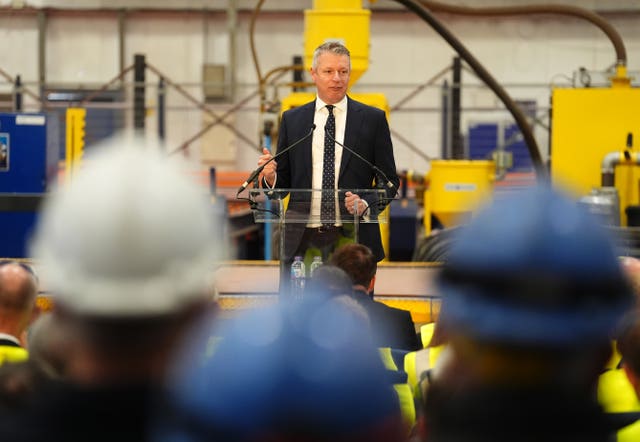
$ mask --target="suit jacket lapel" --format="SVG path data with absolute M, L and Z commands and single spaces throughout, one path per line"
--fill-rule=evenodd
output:
M 357 135 L 362 122 L 363 114 L 360 107 L 351 99 L 347 97 L 348 102 L 344 142 L 343 144 L 349 148 L 357 151 L 358 148 L 357 143 Z M 342 177 L 352 156 L 354 156 L 346 149 L 342 149 L 341 163 L 338 180 Z
M 303 156 L 302 164 L 304 164 L 306 169 L 306 176 L 309 177 L 309 182 L 307 187 L 311 187 L 312 165 L 312 143 L 313 137 L 311 136 L 299 146 L 298 145 L 299 150 Z M 311 127 L 314 121 L 315 107 L 315 100 L 302 107 L 300 127 L 309 128 Z M 305 128 L 305 132 L 309 130 Z

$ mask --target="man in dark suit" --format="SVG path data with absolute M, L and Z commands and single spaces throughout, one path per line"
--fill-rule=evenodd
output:
M 382 110 L 353 100 L 346 95 L 350 74 L 350 54 L 347 48 L 338 42 L 328 42 L 315 49 L 310 72 L 317 89 L 317 98 L 311 102 L 283 113 L 278 138 L 279 151 L 308 135 L 311 128 L 316 127 L 312 137 L 308 137 L 296 147 L 266 165 L 273 156 L 265 148 L 258 162 L 259 167 L 266 164 L 261 177 L 267 186 L 287 189 L 372 189 L 377 178 L 372 167 L 340 145 L 341 144 L 354 151 L 381 170 L 394 187 L 386 186 L 386 198 L 382 201 L 383 205 L 395 196 L 399 180 L 397 175 L 388 123 Z M 310 245 L 322 249 L 325 261 L 339 237 L 345 230 L 340 222 L 321 224 L 321 198 L 315 194 L 311 199 L 308 194 L 292 195 L 288 210 L 304 210 L 309 216 L 307 223 L 286 223 L 285 242 L 285 256 L 280 258 L 285 272 L 296 254 L 303 256 Z M 357 206 L 358 215 L 376 216 L 380 201 L 366 201 L 348 190 L 344 195 L 339 195 L 336 212 L 354 215 Z M 378 261 L 384 258 L 379 226 L 373 223 L 364 223 L 359 226 L 359 241 L 370 248 Z M 323 166 L 332 162 L 335 166 L 328 180 Z M 325 150 L 335 152 L 325 157 Z M 327 138 L 326 132 L 335 133 Z
M 328 263 L 345 271 L 351 279 L 353 284 L 352 298 L 366 310 L 370 320 L 374 343 L 379 347 L 389 347 L 402 350 L 413 351 L 421 348 L 410 312 L 405 310 L 394 308 L 374 300 L 372 295 L 377 267 L 376 260 L 370 249 L 361 244 L 347 244 L 337 248 Z

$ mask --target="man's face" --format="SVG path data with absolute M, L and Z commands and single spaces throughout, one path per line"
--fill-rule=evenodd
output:
M 317 65 L 316 69 L 311 68 L 311 75 L 316 86 L 318 95 L 321 100 L 328 104 L 334 104 L 342 100 L 346 93 L 350 75 L 350 68 L 349 57 L 346 55 L 338 55 L 331 52 L 321 53 L 317 60 Z

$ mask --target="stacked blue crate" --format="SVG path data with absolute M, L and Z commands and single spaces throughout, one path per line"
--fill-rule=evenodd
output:
M 499 139 L 504 140 L 505 146 L 505 151 L 513 153 L 513 165 L 507 172 L 529 172 L 533 170 L 533 164 L 530 155 L 519 128 L 515 123 L 504 125 L 496 123 L 477 123 L 469 126 L 468 132 L 467 143 L 469 155 L 469 159 L 480 160 L 491 159 L 492 152 L 497 149 Z M 502 135 L 498 132 L 502 130 Z
M 529 152 L 519 127 L 514 123 L 505 127 L 504 134 L 505 146 L 505 150 L 513 154 L 513 167 L 508 171 L 513 172 L 527 172 L 533 170 L 533 163 Z
M 527 187 L 535 183 L 535 175 L 532 160 L 519 128 L 515 123 L 508 124 L 490 123 L 471 124 L 468 130 L 467 144 L 470 159 L 478 160 L 491 158 L 492 152 L 496 150 L 500 139 L 504 143 L 506 151 L 512 153 L 513 164 L 507 171 L 506 175 L 495 183 L 495 192 L 502 193 L 514 191 Z
M 468 154 L 469 154 L 468 158 L 472 160 L 484 160 L 491 159 L 492 152 L 496 150 L 498 141 L 498 124 L 494 123 L 477 123 L 469 126 L 467 140 Z

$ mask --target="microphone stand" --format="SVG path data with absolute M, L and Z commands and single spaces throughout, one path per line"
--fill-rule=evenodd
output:
M 258 210 L 258 211 L 270 213 L 278 217 L 282 217 L 282 213 L 278 213 L 272 210 L 259 208 L 256 202 L 250 198 L 241 198 L 239 195 L 247 188 L 250 183 L 258 180 L 260 174 L 264 169 L 267 164 L 281 156 L 292 149 L 299 144 L 310 137 L 317 126 L 313 123 L 309 131 L 309 132 L 302 137 L 273 156 L 262 165 L 255 169 L 239 188 L 236 194 L 236 199 L 248 202 L 251 210 L 253 211 Z
M 316 127 L 313 123 L 308 133 L 304 135 L 304 136 L 285 148 L 256 169 L 255 169 L 242 185 L 239 188 L 236 194 L 236 198 L 241 192 L 243 192 L 249 184 L 258 178 L 260 174 L 264 169 L 266 165 L 278 158 L 311 136 Z
M 393 190 L 397 193 L 397 188 L 393 183 L 386 175 L 382 170 L 351 148 L 338 141 L 329 133 L 325 127 L 324 131 L 326 136 L 328 136 L 330 140 L 334 142 L 346 150 L 366 164 L 373 170 L 376 177 L 376 185 L 378 188 L 379 184 L 378 176 L 382 177 L 387 184 L 383 185 L 380 185 L 380 188 L 384 188 L 385 185 L 388 189 Z M 378 202 L 378 210 L 382 211 L 387 202 L 392 200 L 395 198 L 386 198 L 383 200 Z M 364 211 L 362 217 L 370 208 L 369 204 Z M 357 209 L 355 212 L 357 216 Z
M 390 189 L 395 189 L 396 187 L 388 178 L 384 172 L 374 164 L 369 161 L 361 155 L 357 153 L 354 149 L 350 148 L 342 143 L 338 141 L 327 131 L 325 126 L 325 134 L 334 142 L 355 156 L 370 167 L 375 173 L 380 175 L 386 182 L 386 186 Z

